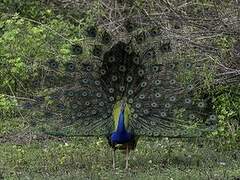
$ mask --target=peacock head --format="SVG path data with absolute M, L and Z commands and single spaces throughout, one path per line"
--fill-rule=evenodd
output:
M 124 112 L 126 105 L 126 100 L 124 99 L 121 100 L 120 108 L 121 112 Z

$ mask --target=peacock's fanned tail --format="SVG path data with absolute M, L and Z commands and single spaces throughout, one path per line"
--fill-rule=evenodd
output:
M 171 42 L 163 39 L 159 28 L 152 28 L 147 31 L 137 32 L 130 33 L 129 37 L 121 40 L 115 39 L 107 32 L 103 32 L 97 36 L 90 34 L 91 38 L 84 40 L 85 47 L 78 45 L 72 45 L 73 60 L 60 62 L 54 59 L 50 59 L 44 64 L 42 69 L 37 76 L 32 78 L 29 83 L 36 91 L 31 93 L 31 99 L 20 104 L 23 110 L 28 109 L 25 113 L 42 126 L 46 131 L 57 131 L 71 135 L 93 136 L 106 135 L 112 132 L 114 128 L 113 113 L 114 109 L 114 105 L 122 99 L 125 99 L 130 108 L 129 129 L 137 135 L 147 136 L 182 137 L 189 137 L 198 136 L 213 129 L 216 124 L 217 118 L 213 111 L 210 98 L 203 91 L 204 78 L 202 76 L 207 69 L 203 61 L 187 59 L 168 59 L 166 54 L 172 50 Z M 83 54 L 87 46 L 92 48 L 89 52 L 90 56 L 83 60 L 79 60 L 77 55 Z

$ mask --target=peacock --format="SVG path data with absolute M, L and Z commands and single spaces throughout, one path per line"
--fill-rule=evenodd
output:
M 168 54 L 173 51 L 174 45 L 171 39 L 164 39 L 159 27 L 153 27 L 142 31 L 132 32 L 124 38 L 119 38 L 104 30 L 99 30 L 94 27 L 89 27 L 86 31 L 87 38 L 82 43 L 75 43 L 71 45 L 72 60 L 60 60 L 52 57 L 42 64 L 38 73 L 33 73 L 26 86 L 31 87 L 31 92 L 27 92 L 28 98 L 19 103 L 25 115 L 31 119 L 32 124 L 39 124 L 45 133 L 78 136 L 105 136 L 113 151 L 113 168 L 115 168 L 115 152 L 118 148 L 126 153 L 126 169 L 128 168 L 129 152 L 135 149 L 139 138 L 144 136 L 153 137 L 167 137 L 171 138 L 198 137 L 214 129 L 217 121 L 217 116 L 213 108 L 210 97 L 203 88 L 204 80 L 203 73 L 206 69 L 205 63 L 196 59 L 178 58 L 169 58 Z

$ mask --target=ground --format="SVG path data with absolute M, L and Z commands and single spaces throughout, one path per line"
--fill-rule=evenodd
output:
M 20 122 L 13 120 L 11 123 L 2 121 L 0 128 L 0 144 L 0 178 L 11 179 L 105 179 L 170 179 L 176 180 L 195 179 L 217 179 L 240 179 L 240 152 L 236 150 L 229 151 L 223 150 L 219 150 L 212 142 L 201 139 L 185 140 L 187 139 L 175 139 L 161 138 L 157 139 L 149 138 L 141 138 L 137 146 L 136 150 L 130 153 L 130 166 L 129 170 L 124 170 L 124 154 L 118 151 L 117 154 L 117 167 L 114 171 L 112 167 L 111 150 L 105 138 L 83 138 L 79 137 L 73 138 L 60 138 L 45 136 L 36 136 L 29 132 L 23 133 L 24 126 Z

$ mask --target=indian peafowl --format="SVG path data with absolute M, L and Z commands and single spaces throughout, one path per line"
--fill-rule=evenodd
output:
M 21 108 L 31 110 L 26 112 L 30 114 L 34 122 L 41 124 L 45 132 L 58 132 L 65 135 L 96 136 L 106 136 L 110 145 L 113 149 L 113 166 L 115 169 L 115 149 L 121 149 L 126 151 L 126 168 L 128 168 L 129 151 L 135 148 L 139 137 L 141 136 L 160 137 L 193 137 L 200 136 L 204 133 L 212 130 L 216 123 L 217 118 L 211 107 L 211 99 L 202 93 L 201 89 L 203 82 L 203 77 L 200 75 L 204 68 L 203 62 L 189 60 L 173 60 L 163 61 L 164 54 L 170 52 L 172 49 L 170 40 L 159 41 L 161 34 L 158 28 L 152 28 L 148 30 L 131 34 L 127 39 L 116 39 L 109 33 L 104 31 L 98 34 L 96 29 L 91 27 L 87 31 L 87 35 L 96 42 L 90 44 L 90 59 L 79 60 L 78 57 L 84 54 L 84 47 L 80 44 L 76 44 L 72 45 L 73 60 L 58 61 L 58 59 L 49 59 L 43 66 L 40 72 L 29 81 L 30 86 L 36 90 L 27 102 L 22 103 Z

